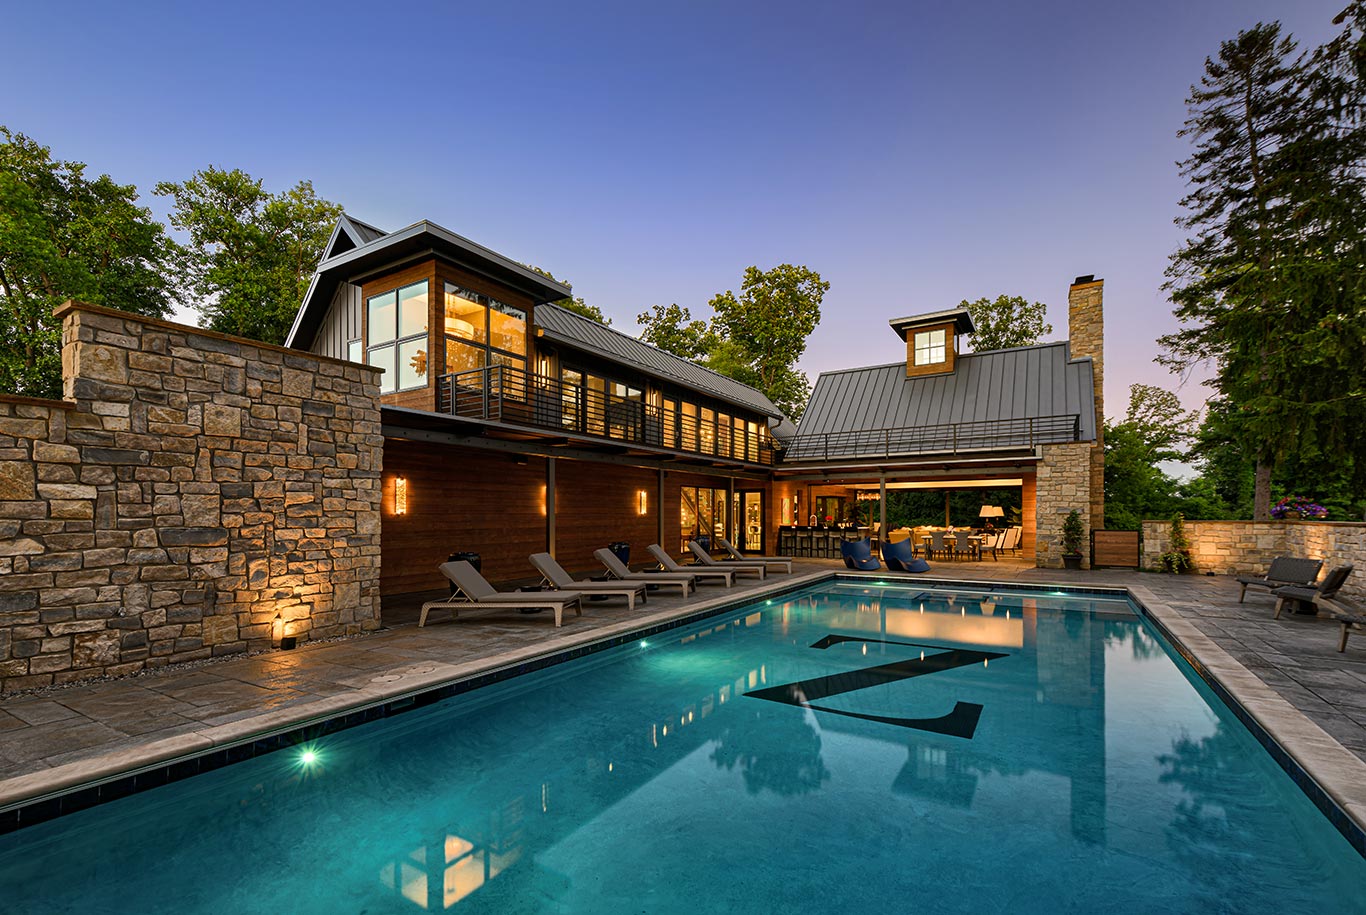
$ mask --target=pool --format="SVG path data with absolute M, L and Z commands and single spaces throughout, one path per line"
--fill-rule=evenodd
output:
M 835 580 L 370 724 L 0 836 L 0 910 L 6 913 L 183 912 L 747 912 L 962 911 L 1366 912 L 1366 863 L 1245 728 L 1121 597 L 993 588 L 961 589 Z

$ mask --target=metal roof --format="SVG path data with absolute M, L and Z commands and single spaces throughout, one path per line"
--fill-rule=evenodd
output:
M 770 417 L 783 418 L 782 411 L 761 392 L 738 381 L 651 346 L 636 338 L 551 303 L 536 306 L 534 313 L 534 322 L 544 338 L 590 352 L 613 362 L 673 381 L 685 387 L 723 401 L 739 405 Z
M 1066 341 L 1041 345 L 958 355 L 954 372 L 907 378 L 905 362 L 822 373 L 817 380 L 809 403 L 798 425 L 798 439 L 835 433 L 1037 418 L 1078 414 L 1081 441 L 1096 438 L 1093 375 L 1091 357 L 1072 359 Z
M 959 333 L 971 334 L 974 329 L 969 310 L 962 308 L 953 308 L 924 314 L 892 319 L 888 324 L 904 341 L 910 329 L 931 324 L 953 323 Z

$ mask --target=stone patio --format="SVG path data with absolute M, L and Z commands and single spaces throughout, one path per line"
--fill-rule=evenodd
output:
M 707 585 L 686 601 L 665 590 L 651 595 L 648 604 L 630 613 L 621 601 L 588 602 L 582 617 L 567 616 L 563 628 L 555 630 L 548 615 L 495 614 L 415 627 L 417 600 L 384 607 L 387 629 L 344 641 L 306 643 L 298 649 L 204 662 L 117 680 L 85 683 L 0 698 L 0 808 L 79 784 L 306 723 L 473 674 L 691 613 L 778 585 L 817 579 L 840 564 L 834 560 L 797 561 L 793 575 L 773 575 L 765 583 L 747 579 L 730 589 Z M 1289 615 L 1272 619 L 1274 600 L 1262 594 L 1237 603 L 1238 585 L 1229 577 L 1171 576 L 1123 571 L 1068 572 L 1035 568 L 1017 559 L 994 562 L 937 564 L 929 577 L 1131 587 L 1145 600 L 1163 605 L 1159 618 L 1221 679 L 1247 678 L 1228 657 L 1256 676 L 1242 684 L 1282 698 L 1363 762 L 1366 757 L 1366 639 L 1359 636 L 1343 655 L 1336 652 L 1337 627 L 1325 619 Z M 1280 737 L 1276 714 L 1265 716 L 1253 713 Z

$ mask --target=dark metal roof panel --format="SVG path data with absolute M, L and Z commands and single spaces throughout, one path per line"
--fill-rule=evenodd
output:
M 782 411 L 761 392 L 738 381 L 651 346 L 636 338 L 553 304 L 537 305 L 534 314 L 535 324 L 545 338 L 577 348 L 587 350 L 600 357 L 661 377 L 720 400 L 741 406 L 770 417 L 782 417 Z
M 817 379 L 810 402 L 798 426 L 798 436 L 868 430 L 1078 414 L 1082 440 L 1095 439 L 1094 396 L 1091 359 L 1071 359 L 1067 343 L 1062 342 L 958 356 L 953 373 L 906 378 L 904 362 L 824 373 Z

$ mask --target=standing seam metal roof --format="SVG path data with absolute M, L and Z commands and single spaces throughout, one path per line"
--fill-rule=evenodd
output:
M 684 386 L 724 401 L 743 406 L 770 417 L 783 417 L 782 411 L 760 391 L 733 379 L 651 346 L 638 339 L 554 304 L 541 304 L 534 309 L 534 322 L 547 339 L 587 350 L 606 359 L 674 381 Z
M 817 380 L 809 404 L 797 426 L 797 437 L 864 430 L 909 428 L 933 425 L 1019 419 L 1078 414 L 1082 441 L 1096 439 L 1092 359 L 1087 357 L 1072 360 L 1067 342 L 1058 343 L 960 355 L 953 373 L 907 378 L 905 362 L 822 373 Z

